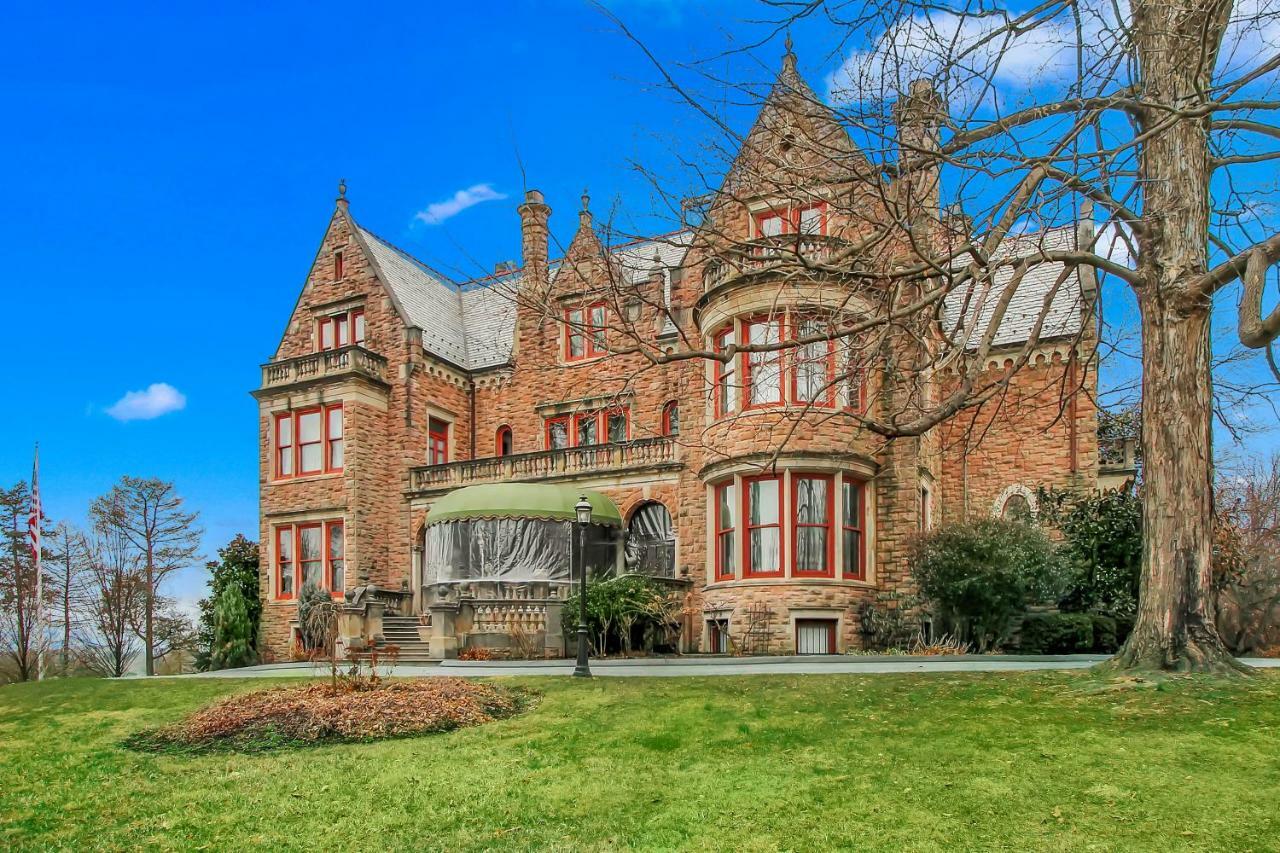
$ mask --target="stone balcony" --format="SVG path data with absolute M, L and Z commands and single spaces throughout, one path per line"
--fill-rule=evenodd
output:
M 441 492 L 468 485 L 504 482 L 552 482 L 562 480 L 577 480 L 626 473 L 680 468 L 676 439 L 665 437 L 655 437 L 621 443 L 543 451 L 417 467 L 410 470 L 409 492 L 419 494 Z
M 312 384 L 338 378 L 355 378 L 367 380 L 383 386 L 387 384 L 388 362 L 386 358 L 357 345 L 350 346 L 262 364 L 262 381 L 258 393 Z
M 1135 478 L 1140 467 L 1139 439 L 1136 437 L 1100 438 L 1098 448 L 1098 479 L 1100 488 L 1109 489 L 1119 487 L 1127 481 Z
M 708 292 L 740 277 L 763 275 L 774 272 L 793 272 L 803 269 L 808 265 L 825 263 L 837 251 L 847 245 L 842 239 L 823 235 L 803 235 L 790 234 L 773 237 L 759 238 L 734 245 L 703 266 L 703 292 Z

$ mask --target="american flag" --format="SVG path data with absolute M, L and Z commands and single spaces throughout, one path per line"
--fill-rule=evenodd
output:
M 28 524 L 28 534 L 33 557 L 36 581 L 35 598 L 35 618 L 34 623 L 36 667 L 36 679 L 41 680 L 43 676 L 42 657 L 43 659 L 45 632 L 43 617 L 43 599 L 41 553 L 41 539 L 42 509 L 39 490 L 38 447 L 37 443 L 34 456 L 31 496 L 31 508 Z

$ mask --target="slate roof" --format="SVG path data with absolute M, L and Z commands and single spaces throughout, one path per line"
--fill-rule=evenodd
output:
M 1025 274 L 1009 304 L 993 342 L 996 347 L 1019 345 L 1028 339 L 1044 307 L 1044 300 L 1064 268 L 1063 262 L 1045 262 L 1034 267 Z M 1059 287 L 1049 305 L 1040 334 L 1040 340 L 1074 336 L 1082 329 L 1084 301 L 1078 274 L 1071 274 Z M 994 254 L 996 258 L 1033 256 L 1040 251 L 1075 249 L 1076 226 L 1068 225 L 1006 238 Z M 1004 289 L 1012 281 L 1013 269 L 1004 268 L 997 270 L 991 291 L 978 312 L 976 329 L 969 344 L 974 345 L 982 336 Z M 944 307 L 944 318 L 949 330 L 954 329 L 963 309 L 968 287 L 962 287 L 948 294 Z M 978 301 L 975 293 L 969 300 L 972 311 Z
M 466 370 L 479 370 L 503 365 L 510 360 L 516 320 L 516 295 L 523 279 L 520 270 L 459 284 L 360 226 L 356 226 L 377 271 L 411 324 L 421 329 L 424 350 Z M 995 340 L 996 347 L 1025 342 L 1043 305 L 1043 300 L 1064 266 L 1058 262 L 1041 264 L 1026 274 L 1005 315 Z M 666 273 L 682 265 L 693 232 L 681 232 L 628 243 L 614 249 L 612 255 L 627 283 L 646 280 L 653 268 L 655 252 Z M 1082 299 L 1078 276 L 1072 275 L 1060 288 L 1051 303 L 1041 339 L 1070 336 L 1080 332 Z M 1074 248 L 1075 226 L 1064 226 L 1007 239 L 997 252 L 997 257 L 1030 254 L 1042 249 Z M 1011 269 L 997 272 L 995 286 L 978 314 L 979 330 L 984 329 L 1001 291 L 1013 277 Z M 943 312 L 949 327 L 955 324 L 963 305 L 964 292 L 949 294 Z

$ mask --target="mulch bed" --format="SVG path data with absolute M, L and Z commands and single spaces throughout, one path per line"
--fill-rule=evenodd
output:
M 525 692 L 457 678 L 432 678 L 412 680 L 383 681 L 377 684 L 321 683 L 271 689 L 233 696 L 202 709 L 176 724 L 140 732 L 126 740 L 125 746 L 148 751 L 201 751 L 223 749 L 246 751 L 334 742 L 361 741 L 449 731 L 514 716 L 529 707 L 533 697 Z

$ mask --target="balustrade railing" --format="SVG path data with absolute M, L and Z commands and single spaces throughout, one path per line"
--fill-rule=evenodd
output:
M 1122 472 L 1136 472 L 1140 463 L 1140 451 L 1139 440 L 1136 436 L 1122 438 L 1099 438 L 1099 473 Z
M 340 348 L 272 362 L 262 365 L 262 388 L 280 387 L 296 383 L 345 374 L 359 374 L 386 381 L 388 359 L 357 345 Z
M 762 272 L 773 269 L 785 269 L 808 264 L 825 262 L 840 248 L 845 245 L 843 240 L 823 235 L 796 235 L 792 234 L 752 240 L 732 247 L 706 263 L 703 275 L 704 290 L 710 290 L 737 276 Z
M 413 492 L 496 482 L 535 481 L 672 463 L 677 462 L 675 439 L 665 437 L 655 437 L 622 443 L 560 449 L 418 467 L 410 471 L 410 487 Z

